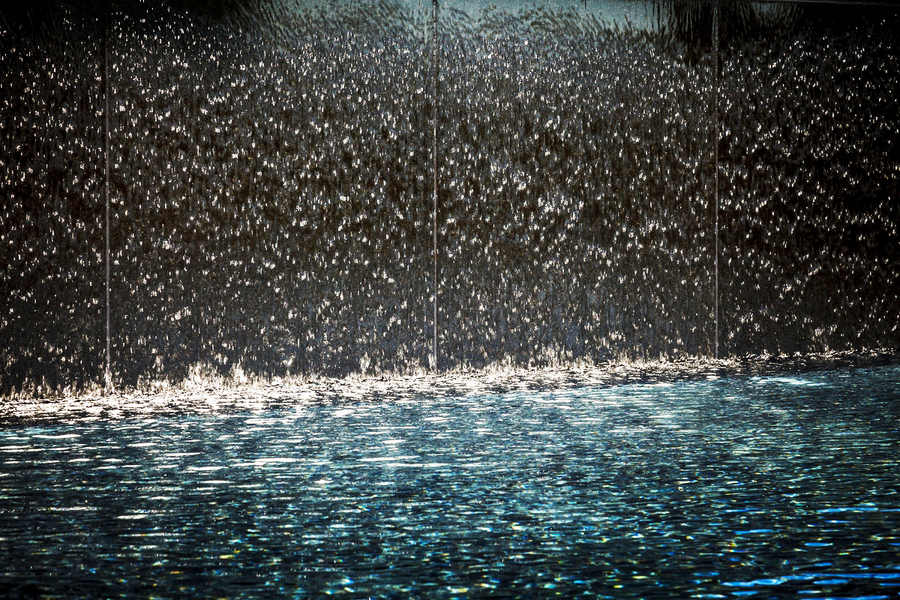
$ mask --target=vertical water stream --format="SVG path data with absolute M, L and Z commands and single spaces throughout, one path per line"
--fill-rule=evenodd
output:
M 109 63 L 109 7 L 104 3 L 103 28 L 103 64 L 102 68 L 103 78 L 104 114 L 104 189 L 105 211 L 105 334 L 104 383 L 104 388 L 107 393 L 112 390 L 111 365 L 111 354 L 110 339 L 111 335 L 110 314 L 111 310 L 110 287 L 110 204 L 109 190 L 110 184 L 109 159 Z
M 714 293 L 715 327 L 714 358 L 719 359 L 719 302 L 720 298 L 719 287 L 719 141 L 720 137 L 719 130 L 719 33 L 719 0 L 714 0 L 713 5 L 712 43 L 713 49 L 713 92 L 712 96 L 714 125 L 714 208 L 715 212 L 714 237 L 714 264 L 715 276 Z
M 438 158 L 438 144 L 439 60 L 438 20 L 439 4 L 438 0 L 432 0 L 432 49 L 433 71 L 433 103 L 432 107 L 433 137 L 432 155 L 433 159 L 433 267 L 433 305 L 433 368 L 435 373 L 439 372 L 438 351 L 438 330 L 439 326 L 438 319 L 438 189 L 439 181 Z

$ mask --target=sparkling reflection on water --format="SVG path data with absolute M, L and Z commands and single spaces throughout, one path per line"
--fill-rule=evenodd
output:
M 0 590 L 6 594 L 56 597 L 132 595 L 225 597 L 318 596 L 543 597 L 554 594 L 659 597 L 763 597 L 814 594 L 818 597 L 895 597 L 900 589 L 900 473 L 900 366 L 783 375 L 392 401 L 357 400 L 324 404 L 305 403 L 255 411 L 6 425 L 0 432 L 0 542 L 5 559 L 0 567 Z

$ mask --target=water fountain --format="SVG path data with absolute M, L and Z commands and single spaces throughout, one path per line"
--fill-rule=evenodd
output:
M 88 3 L 62 3 L 32 22 L 0 12 L 0 255 L 2 259 L 0 331 L 0 542 L 4 548 L 0 595 L 427 596 L 589 594 L 619 597 L 757 592 L 888 595 L 899 580 L 896 489 L 900 214 L 897 104 L 900 53 L 890 12 L 839 27 L 823 18 L 786 28 L 759 18 L 744 39 L 734 36 L 733 6 L 698 8 L 709 45 L 601 20 L 588 3 L 571 7 L 462 10 L 451 4 L 263 3 L 260 14 L 198 15 L 173 2 L 111 2 L 99 13 Z
M 236 369 L 265 376 L 401 372 L 428 367 L 440 353 L 443 368 L 714 356 L 823 352 L 896 347 L 896 211 L 886 199 L 894 188 L 893 47 L 882 40 L 861 48 L 845 34 L 830 42 L 835 62 L 812 64 L 817 42 L 811 35 L 730 49 L 723 61 L 720 94 L 709 58 L 683 63 L 641 30 L 618 31 L 586 17 L 540 9 L 511 14 L 488 9 L 478 18 L 448 10 L 441 18 L 439 45 L 437 17 L 398 5 L 302 13 L 276 36 L 244 32 L 149 3 L 110 12 L 109 78 L 86 86 L 107 68 L 104 39 L 78 12 L 59 19 L 69 45 L 48 45 L 6 26 L 4 69 L 8 101 L 4 193 L 10 200 L 3 240 L 10 306 L 3 325 L 3 394 L 75 389 L 103 380 L 107 362 L 117 387 L 160 379 L 178 381 L 195 368 L 225 375 Z M 110 356 L 101 353 L 103 296 L 96 291 L 98 237 L 111 236 Z M 110 228 L 97 227 L 95 206 L 109 189 Z M 877 73 L 862 91 L 851 89 L 866 63 Z M 93 131 L 109 131 L 108 162 L 103 141 Z

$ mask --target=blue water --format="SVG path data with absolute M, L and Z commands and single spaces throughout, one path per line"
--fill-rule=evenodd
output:
M 496 597 L 600 596 L 615 597 L 896 598 L 900 590 L 900 366 L 757 377 L 730 377 L 683 383 L 614 385 L 570 390 L 385 401 L 298 402 L 273 409 L 197 413 L 189 410 L 125 419 L 70 418 L 7 422 L 0 432 L 0 595 L 46 597 Z

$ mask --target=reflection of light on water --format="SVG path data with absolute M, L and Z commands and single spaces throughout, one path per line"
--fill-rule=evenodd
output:
M 301 575 L 305 593 L 320 596 L 350 585 L 359 596 L 397 596 L 411 578 L 441 595 L 457 589 L 482 590 L 492 586 L 509 596 L 590 594 L 627 588 L 636 596 L 713 597 L 742 591 L 815 592 L 831 596 L 842 580 L 861 584 L 872 595 L 889 593 L 896 569 L 874 567 L 894 556 L 897 511 L 892 512 L 893 465 L 883 461 L 897 445 L 895 426 L 861 418 L 874 412 L 894 417 L 898 369 L 876 370 L 863 395 L 809 421 L 802 391 L 786 387 L 778 397 L 750 378 L 657 385 L 588 386 L 567 391 L 497 393 L 494 380 L 483 395 L 448 394 L 393 403 L 390 399 L 302 404 L 304 419 L 297 424 L 297 406 L 289 402 L 250 412 L 168 415 L 133 420 L 56 423 L 0 429 L 0 462 L 7 477 L 0 479 L 0 493 L 17 518 L 0 517 L 0 538 L 27 541 L 36 554 L 7 557 L 5 570 L 32 574 L 35 555 L 64 577 L 95 560 L 102 561 L 100 578 L 111 592 L 136 573 L 155 583 L 154 594 L 171 596 L 205 572 L 216 573 L 199 583 L 218 586 L 218 596 L 263 593 L 267 582 Z M 140 462 L 126 472 L 97 473 L 91 464 L 70 465 L 65 459 L 88 454 L 99 464 Z M 785 552 L 801 557 L 791 572 L 807 579 L 782 578 Z M 61 463 L 35 466 L 30 448 L 39 447 Z M 853 430 L 859 451 L 849 452 L 841 427 Z M 855 578 L 864 562 L 884 577 Z M 782 414 L 777 420 L 760 419 L 774 403 Z M 80 483 L 74 486 L 52 484 L 61 474 Z M 839 373 L 816 377 L 838 387 Z M 47 595 L 56 595 L 56 577 L 48 579 Z M 354 410 L 347 418 L 332 418 L 339 410 Z M 866 490 L 871 503 L 860 503 L 859 490 Z M 454 434 L 438 439 L 452 422 Z M 490 430 L 490 444 L 478 433 Z M 670 421 L 686 427 L 667 430 Z
M 896 580 L 900 580 L 900 572 L 892 571 L 884 571 L 880 572 L 826 572 L 795 575 L 788 575 L 770 578 L 764 578 L 746 581 L 723 582 L 724 586 L 742 588 L 771 587 L 794 583 L 809 583 L 822 586 L 847 584 L 851 581 L 870 580 L 887 583 Z M 890 597 L 886 595 L 865 596 L 872 599 Z
M 769 383 L 773 383 L 797 386 L 820 386 L 825 385 L 821 382 L 813 381 L 809 379 L 793 377 L 760 377 L 758 378 L 754 378 L 754 381 L 764 384 Z

